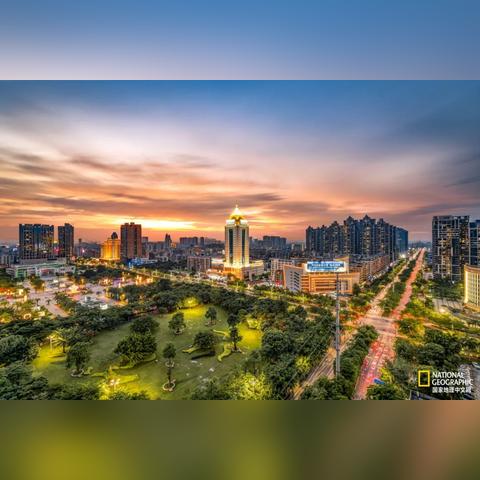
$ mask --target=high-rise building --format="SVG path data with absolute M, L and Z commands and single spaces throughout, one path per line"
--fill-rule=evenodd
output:
M 74 255 L 74 226 L 68 223 L 65 223 L 64 226 L 58 226 L 58 257 L 66 258 L 67 260 L 72 258 Z
M 464 301 L 467 306 L 475 310 L 480 310 L 480 266 L 466 265 L 464 268 L 464 284 L 465 288 L 464 293 Z
M 408 251 L 408 231 L 400 227 L 396 227 L 396 248 L 399 253 L 404 253 Z
M 348 255 L 353 255 L 358 253 L 359 249 L 360 242 L 359 229 L 358 222 L 350 216 L 343 222 L 343 237 L 344 235 L 343 245 L 344 247 L 343 254 Z
M 211 267 L 212 265 L 212 256 L 197 256 L 193 255 L 187 257 L 187 269 L 191 271 L 206 273 Z
M 329 255 L 336 256 L 342 254 L 344 246 L 343 243 L 343 227 L 335 220 L 326 231 L 325 234 L 325 250 L 329 252 Z
M 121 257 L 122 261 L 127 261 L 142 257 L 142 228 L 140 224 L 136 224 L 133 222 L 129 223 L 126 223 L 121 226 L 121 236 L 120 240 L 121 250 Z
M 19 258 L 21 262 L 38 260 L 53 259 L 54 257 L 54 225 L 36 224 L 19 224 L 19 242 L 20 246 L 19 251 Z
M 240 279 L 253 279 L 253 277 L 264 274 L 264 264 L 262 260 L 250 260 L 250 255 L 249 244 L 250 240 L 249 235 L 249 225 L 237 206 L 226 222 L 225 229 L 225 258 L 223 266 L 223 270 L 225 274 L 234 276 Z
M 180 237 L 179 242 L 180 249 L 181 248 L 189 248 L 194 247 L 199 245 L 199 238 L 195 236 L 196 237 Z
M 108 261 L 120 261 L 120 241 L 116 232 L 113 232 L 111 236 L 104 242 L 102 243 L 101 250 L 101 259 Z
M 446 279 L 457 282 L 462 280 L 464 266 L 469 262 L 469 216 L 459 216 L 448 215 L 444 216 L 434 216 L 432 222 L 432 266 L 434 279 Z
M 309 254 L 313 255 L 315 250 L 315 234 L 317 229 L 315 229 L 311 226 L 308 226 L 306 230 L 306 250 Z
M 145 256 L 148 257 L 151 255 L 155 256 L 156 255 L 164 251 L 165 247 L 165 241 L 161 241 L 151 242 L 150 241 L 143 245 L 144 249 Z
M 225 227 L 225 266 L 231 268 L 241 268 L 249 265 L 249 228 L 248 223 L 240 211 L 237 205 L 227 221 Z
M 398 258 L 399 251 L 397 247 L 397 227 L 379 218 L 375 225 L 375 243 L 373 255 L 380 254 L 389 256 L 391 262 Z
M 223 242 L 214 238 L 206 237 L 204 239 L 204 245 L 207 246 L 214 246 L 222 244 Z
M 324 224 L 322 227 L 312 228 L 314 227 L 309 226 L 306 231 L 306 249 L 308 253 L 312 256 L 324 256 L 326 248 L 325 245 L 325 240 L 327 228 Z
M 391 249 L 391 226 L 381 218 L 375 223 L 375 239 L 374 252 L 378 252 L 384 254 L 389 254 Z
M 149 243 L 149 237 L 147 236 L 142 236 L 141 240 L 142 244 L 142 257 L 147 257 L 148 255 L 147 250 L 147 246 Z
M 164 246 L 166 250 L 169 250 L 171 247 L 172 243 L 171 236 L 168 234 L 165 235 Z
M 364 256 L 370 256 L 375 254 L 376 252 L 377 241 L 376 237 L 377 231 L 375 223 L 375 219 L 373 219 L 366 214 L 359 222 L 360 234 L 360 254 Z
M 389 253 L 391 261 L 395 261 L 399 256 L 399 251 L 397 247 L 397 227 L 393 225 L 389 225 L 390 232 L 390 236 L 389 240 L 390 244 L 389 249 Z
M 470 222 L 469 231 L 469 264 L 475 266 L 480 266 L 480 257 L 479 259 L 480 251 L 480 220 L 473 221 L 475 222 Z
M 366 215 L 360 220 L 349 217 L 341 224 L 335 221 L 331 225 L 314 228 L 310 226 L 306 229 L 306 250 L 310 257 L 332 258 L 341 255 L 357 255 L 367 258 L 380 254 L 389 256 L 390 261 L 397 260 L 399 251 L 396 240 L 397 236 L 397 227 L 381 219 L 377 221 Z M 406 236 L 408 245 L 408 231 L 401 229 Z
M 263 236 L 262 242 L 265 249 L 272 250 L 285 250 L 287 245 L 287 240 L 285 237 L 275 236 Z

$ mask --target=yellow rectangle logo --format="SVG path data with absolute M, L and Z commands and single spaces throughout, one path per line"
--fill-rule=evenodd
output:
M 417 381 L 418 387 L 430 387 L 431 382 L 430 381 L 430 370 L 418 370 L 418 374 Z

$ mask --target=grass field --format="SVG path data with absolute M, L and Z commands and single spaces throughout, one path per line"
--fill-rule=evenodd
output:
M 157 316 L 160 326 L 156 334 L 158 360 L 129 369 L 119 371 L 117 376 L 121 380 L 134 375 L 138 375 L 138 380 L 121 385 L 117 388 L 133 391 L 146 390 L 151 398 L 172 399 L 188 398 L 197 385 L 214 376 L 220 377 L 226 374 L 246 356 L 236 352 L 219 362 L 216 357 L 204 357 L 192 361 L 190 355 L 181 351 L 190 346 L 196 333 L 202 330 L 213 329 L 227 332 L 226 313 L 217 307 L 218 318 L 215 327 L 206 327 L 204 315 L 209 305 L 183 309 L 187 329 L 180 335 L 175 335 L 167 328 L 171 315 Z M 51 383 L 92 382 L 102 382 L 102 378 L 96 377 L 72 378 L 65 366 L 65 358 L 60 347 L 51 348 L 47 345 L 41 348 L 33 366 L 36 373 L 44 375 Z M 114 330 L 101 333 L 93 340 L 90 365 L 94 372 L 104 372 L 112 365 L 118 364 L 119 360 L 113 351 L 120 340 L 129 334 L 129 325 L 125 324 Z M 176 380 L 176 389 L 170 393 L 162 391 L 162 385 L 167 381 L 165 364 L 161 356 L 164 346 L 169 342 L 174 343 L 177 351 L 173 376 Z M 243 338 L 239 345 L 244 354 L 260 346 L 261 336 L 260 331 L 250 329 L 242 323 L 238 328 Z M 221 336 L 218 336 L 219 342 L 216 348 L 217 355 L 223 351 L 223 342 Z

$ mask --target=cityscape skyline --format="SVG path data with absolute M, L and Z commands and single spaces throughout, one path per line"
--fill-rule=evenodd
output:
M 20 232 L 17 231 L 17 238 L 9 241 L 19 244 L 22 238 L 22 230 L 25 226 L 34 227 L 47 227 L 52 229 L 53 233 L 57 227 L 57 235 L 52 234 L 52 245 L 57 245 L 59 251 L 65 249 L 65 242 L 69 244 L 69 252 L 76 242 L 92 242 L 102 244 L 105 239 L 101 239 L 100 241 L 74 236 L 74 226 L 66 222 L 64 226 L 45 223 L 31 223 L 22 223 L 18 225 Z M 209 237 L 204 235 L 189 235 L 188 232 L 184 233 L 180 233 L 178 238 L 172 238 L 170 234 L 166 232 L 162 239 L 153 239 L 148 236 L 144 230 L 142 234 L 142 225 L 134 222 L 128 222 L 113 227 L 114 231 L 106 237 L 108 241 L 113 238 L 118 239 L 117 229 L 121 234 L 125 228 L 131 225 L 139 228 L 139 233 L 137 241 L 163 242 L 167 238 L 172 241 L 181 245 L 183 241 L 191 239 L 207 239 L 219 242 L 223 242 L 223 240 L 213 237 Z M 303 238 L 298 240 L 289 240 L 285 237 L 266 235 L 258 236 L 249 235 L 249 239 L 253 241 L 263 240 L 272 241 L 271 239 L 276 239 L 283 240 L 286 245 L 287 241 L 292 244 L 302 243 L 309 251 L 309 230 L 318 230 L 331 228 L 339 224 L 337 219 L 328 227 L 324 225 L 314 228 L 310 225 L 305 229 Z M 366 214 L 363 219 L 355 219 L 350 216 L 344 221 L 362 222 L 366 218 L 375 221 Z M 398 226 L 391 226 L 403 233 L 408 238 L 408 231 Z M 382 219 L 379 219 L 381 224 L 390 225 Z M 65 237 L 65 230 L 68 229 L 68 241 Z M 234 211 L 239 211 L 238 205 L 236 205 Z M 405 247 L 410 243 L 407 239 L 405 242 Z
M 224 212 L 238 203 L 249 220 L 254 237 L 281 235 L 292 241 L 304 241 L 305 226 L 327 224 L 348 216 L 380 218 L 409 230 L 411 240 L 431 240 L 431 216 L 446 214 L 480 216 L 478 139 L 480 84 L 476 82 L 270 82 L 4 82 L 0 88 L 0 224 L 0 240 L 15 241 L 19 223 L 74 224 L 77 237 L 100 242 L 126 222 L 141 223 L 144 234 L 152 240 L 161 240 L 167 232 L 177 239 L 182 236 L 204 235 L 221 239 Z

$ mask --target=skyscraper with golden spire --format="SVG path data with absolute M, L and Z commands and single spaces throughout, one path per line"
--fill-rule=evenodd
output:
M 247 279 L 251 280 L 263 274 L 264 272 L 264 264 L 262 260 L 250 260 L 249 243 L 249 224 L 237 205 L 234 210 L 226 221 L 225 228 L 225 256 L 223 268 L 225 274 L 234 276 L 240 279 Z
M 234 210 L 226 222 L 225 229 L 225 260 L 224 267 L 231 269 L 240 269 L 244 267 L 248 267 L 250 263 L 249 252 L 249 227 L 248 222 L 244 217 L 237 205 Z

